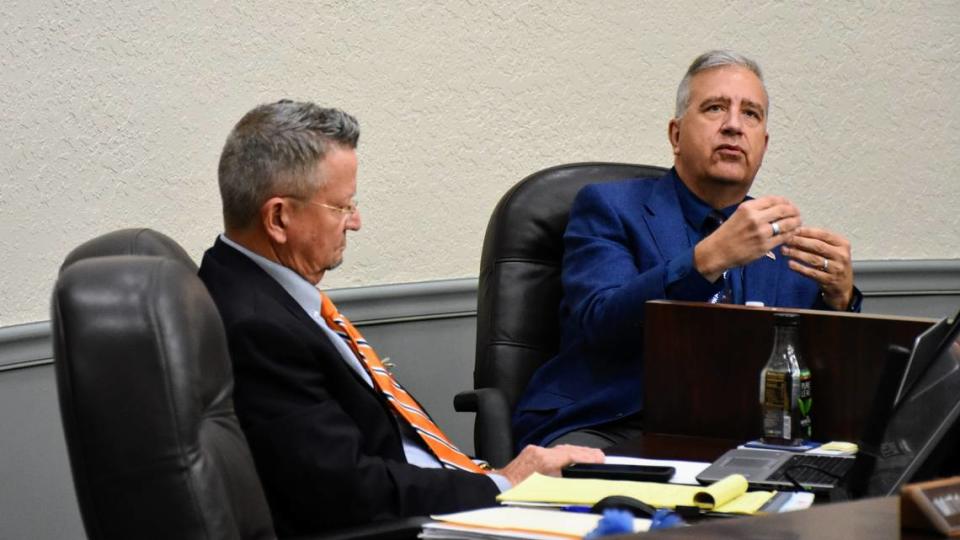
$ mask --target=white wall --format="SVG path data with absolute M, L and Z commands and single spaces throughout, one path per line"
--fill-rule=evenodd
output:
M 216 164 L 221 144 L 232 125 L 253 105 L 287 96 L 341 107 L 358 116 L 362 125 L 360 186 L 365 230 L 353 236 L 347 264 L 327 279 L 335 287 L 475 276 L 485 223 L 500 194 L 524 175 L 549 165 L 580 160 L 610 160 L 670 164 L 665 124 L 672 112 L 674 88 L 693 57 L 709 48 L 730 47 L 755 57 L 764 66 L 772 99 L 771 147 L 754 192 L 786 194 L 800 206 L 808 222 L 844 231 L 854 241 L 855 259 L 960 258 L 958 207 L 960 200 L 960 5 L 956 1 L 918 2 L 717 2 L 686 0 L 663 2 L 452 1 L 356 2 L 107 2 L 38 0 L 5 3 L 0 31 L 0 326 L 47 319 L 48 294 L 60 260 L 73 246 L 97 234 L 120 227 L 149 226 L 174 236 L 198 259 L 220 229 Z

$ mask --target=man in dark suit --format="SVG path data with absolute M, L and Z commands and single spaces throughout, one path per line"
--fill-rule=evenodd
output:
M 768 143 L 767 122 L 769 101 L 757 63 L 729 51 L 711 51 L 695 59 L 678 87 L 676 116 L 669 122 L 668 133 L 675 160 L 673 169 L 661 179 L 639 179 L 587 186 L 576 197 L 564 239 L 565 247 L 562 273 L 563 297 L 561 307 L 562 341 L 559 354 L 536 371 L 514 413 L 515 434 L 520 444 L 575 443 L 601 448 L 638 435 L 642 427 L 642 325 L 646 300 L 664 299 L 858 311 L 861 296 L 853 285 L 850 243 L 841 235 L 822 229 L 802 226 L 800 211 L 782 196 L 747 197 Z
M 241 119 L 228 137 L 221 156 L 218 173 L 226 231 L 205 254 L 199 273 L 222 315 L 234 368 L 236 412 L 249 442 L 280 534 L 307 533 L 391 518 L 460 510 L 494 504 L 497 492 L 535 472 L 554 474 L 569 463 L 602 461 L 599 450 L 575 447 L 527 448 L 512 462 L 498 471 L 484 471 L 456 449 L 389 374 L 355 330 L 316 287 L 327 271 L 340 264 L 346 245 L 346 232 L 359 230 L 362 221 L 354 199 L 356 187 L 358 124 L 348 113 L 311 104 L 285 101 L 256 107 Z M 407 401 L 398 406 L 401 392 Z

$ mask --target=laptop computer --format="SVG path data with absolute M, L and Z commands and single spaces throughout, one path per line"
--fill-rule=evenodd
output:
M 856 496 L 882 496 L 896 493 L 903 484 L 937 477 L 943 473 L 956 474 L 955 470 L 945 470 L 956 466 L 956 452 L 960 446 L 960 352 L 960 312 L 951 323 L 940 346 L 934 351 L 933 360 L 921 359 L 920 366 L 924 367 L 897 405 L 881 436 L 866 442 L 861 448 L 850 483 L 850 492 Z M 911 377 L 914 373 L 908 372 L 904 377 Z
M 841 456 L 817 456 L 777 450 L 735 449 L 727 452 L 696 477 L 699 482 L 706 484 L 720 480 L 730 474 L 743 474 L 752 489 L 765 489 L 826 491 L 837 487 L 849 475 L 846 485 L 854 496 L 886 495 L 894 492 L 905 482 L 913 479 L 960 414 L 960 314 L 949 324 L 944 319 L 916 338 L 911 354 L 891 352 L 883 370 L 869 417 L 876 420 L 865 426 L 857 458 Z
M 937 357 L 936 353 L 948 337 L 952 324 L 956 325 L 960 313 L 955 317 L 951 325 L 946 318 L 940 320 L 921 334 L 915 339 L 910 357 L 907 362 L 906 370 L 894 398 L 894 404 L 898 404 L 926 370 L 932 361 Z

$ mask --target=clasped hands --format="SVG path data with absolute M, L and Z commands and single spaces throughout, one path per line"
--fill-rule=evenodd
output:
M 799 211 L 787 198 L 777 196 L 765 196 L 742 203 L 728 220 L 698 244 L 694 250 L 694 266 L 707 280 L 714 282 L 729 268 L 746 265 L 772 252 L 779 245 L 781 253 L 790 259 L 788 264 L 791 269 L 817 282 L 828 305 L 837 310 L 845 310 L 851 301 L 853 293 L 853 277 L 850 242 L 842 235 L 823 229 L 803 226 Z

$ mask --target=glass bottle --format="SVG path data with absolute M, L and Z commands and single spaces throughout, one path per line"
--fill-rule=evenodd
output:
M 775 333 L 773 349 L 767 362 L 760 375 L 760 400 L 762 419 L 762 437 L 764 443 L 782 445 L 800 445 L 804 439 L 811 439 L 812 429 L 810 410 L 812 405 L 811 388 L 811 374 L 799 351 L 799 336 L 798 329 L 799 315 L 791 313 L 775 313 L 774 318 Z

